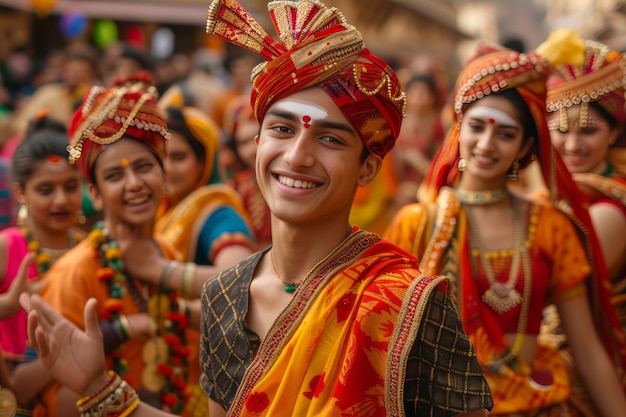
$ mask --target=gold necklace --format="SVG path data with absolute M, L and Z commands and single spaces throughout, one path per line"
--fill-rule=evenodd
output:
M 297 282 L 293 283 L 283 280 L 280 276 L 276 269 L 273 258 L 273 251 L 269 251 L 269 255 L 273 271 L 275 275 L 284 285 L 284 289 L 287 293 L 291 294 L 292 293 L 298 288 L 301 283 L 302 282 Z
M 486 190 L 476 191 L 457 188 L 456 193 L 462 203 L 473 205 L 484 205 L 493 204 L 504 200 L 508 195 L 508 191 L 506 187 L 501 187 L 503 188 L 492 190 Z
M 490 287 L 481 298 L 488 306 L 498 312 L 497 308 L 504 309 L 504 313 L 522 302 L 515 339 L 512 347 L 500 358 L 494 357 L 488 366 L 495 372 L 500 373 L 502 365 L 513 367 L 517 360 L 516 358 L 522 347 L 527 326 L 532 285 L 532 273 L 529 253 L 526 244 L 526 237 L 524 231 L 524 223 L 521 218 L 517 204 L 513 200 L 514 196 L 510 196 L 514 217 L 514 253 L 508 281 L 504 284 L 496 282 L 494 273 L 490 263 L 484 254 L 484 247 L 476 226 L 477 224 L 470 210 L 465 207 L 465 211 L 468 218 L 471 238 L 479 247 L 481 262 Z M 520 256 L 522 261 L 522 271 L 524 278 L 523 296 L 514 288 L 519 275 L 519 264 Z M 494 290 L 493 284 L 498 284 L 498 291 Z M 515 275 L 512 274 L 515 269 Z M 474 263 L 472 255 L 472 263 Z
M 522 302 L 522 295 L 515 288 L 519 275 L 520 260 L 524 246 L 524 234 L 523 227 L 520 220 L 517 205 L 512 203 L 514 218 L 514 228 L 513 253 L 508 280 L 504 283 L 496 281 L 495 274 L 493 270 L 492 265 L 485 253 L 485 248 L 472 211 L 466 208 L 468 219 L 471 239 L 477 247 L 481 262 L 489 287 L 483 295 L 482 299 L 488 306 L 501 315 L 514 308 Z

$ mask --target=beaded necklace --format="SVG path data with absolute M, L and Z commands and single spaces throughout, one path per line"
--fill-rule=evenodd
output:
M 457 188 L 456 192 L 461 202 L 464 203 L 474 205 L 484 205 L 493 204 L 504 200 L 508 195 L 508 191 L 506 187 L 501 187 L 503 188 L 492 190 L 474 191 Z
M 287 293 L 291 294 L 298 288 L 301 283 L 302 282 L 291 282 L 283 280 L 278 273 L 275 266 L 273 258 L 272 251 L 270 251 L 269 255 L 273 271 L 278 279 L 284 284 L 284 289 Z
M 39 242 L 33 239 L 31 230 L 26 226 L 21 226 L 20 231 L 27 243 L 27 248 L 29 252 L 36 252 L 35 262 L 34 260 L 36 266 L 38 275 L 40 275 L 48 271 L 52 264 L 60 257 L 71 248 L 73 247 L 82 240 L 81 234 L 69 232 L 68 240 L 69 242 L 68 248 L 59 250 L 55 250 L 43 248 Z
M 185 332 L 188 322 L 188 318 L 185 312 L 181 311 L 176 292 L 154 293 L 147 302 L 131 280 L 126 277 L 122 255 L 117 242 L 110 240 L 102 222 L 98 222 L 88 236 L 89 243 L 98 251 L 102 266 L 97 270 L 97 278 L 108 287 L 108 298 L 104 301 L 103 319 L 112 321 L 124 328 L 121 321 L 123 305 L 122 301 L 127 291 L 141 310 L 149 313 L 156 323 L 158 336 L 145 342 L 142 356 L 145 364 L 142 374 L 142 382 L 146 389 L 159 393 L 164 408 L 173 413 L 181 413 L 189 396 L 186 381 L 186 373 L 190 351 L 185 340 Z M 126 372 L 127 364 L 122 352 L 123 343 L 111 356 L 113 364 L 113 370 L 122 377 Z

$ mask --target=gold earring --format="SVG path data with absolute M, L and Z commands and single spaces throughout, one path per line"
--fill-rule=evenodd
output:
M 467 161 L 465 159 L 461 158 L 460 158 L 458 162 L 457 167 L 459 171 L 460 172 L 466 171 L 465 170 L 467 165 Z
M 23 204 L 21 204 L 18 210 L 16 222 L 18 226 L 24 226 L 29 215 L 27 206 L 24 202 Z
M 93 208 L 97 211 L 101 211 L 103 206 L 101 201 L 97 200 L 93 200 L 92 203 Z
M 507 174 L 508 179 L 512 181 L 518 181 L 520 177 L 519 173 L 519 169 L 520 165 L 518 160 L 515 160 L 511 168 Z
M 79 210 L 77 218 L 77 223 L 80 224 L 85 224 L 87 219 L 82 210 Z

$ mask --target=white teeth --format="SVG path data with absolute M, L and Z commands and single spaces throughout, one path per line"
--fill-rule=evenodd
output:
M 145 198 L 139 198 L 128 200 L 128 203 L 133 204 L 140 204 L 145 203 L 149 199 L 144 197 Z
M 478 155 L 474 155 L 475 159 L 482 163 L 489 164 L 489 163 L 493 163 L 494 161 L 493 159 Z
M 289 186 L 289 187 L 305 189 L 313 188 L 317 186 L 317 184 L 312 182 L 297 180 L 292 179 L 292 178 L 282 176 L 278 176 L 279 183 Z

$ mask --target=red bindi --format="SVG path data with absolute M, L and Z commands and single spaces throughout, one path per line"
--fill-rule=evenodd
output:
M 302 118 L 303 124 L 305 128 L 309 128 L 310 126 L 311 117 L 307 115 L 304 115 Z
M 495 123 L 495 119 L 491 118 L 488 119 L 489 124 L 490 124 L 494 125 Z
M 47 159 L 48 159 L 48 161 L 54 164 L 58 164 L 60 162 L 61 158 L 57 155 L 49 155 Z

